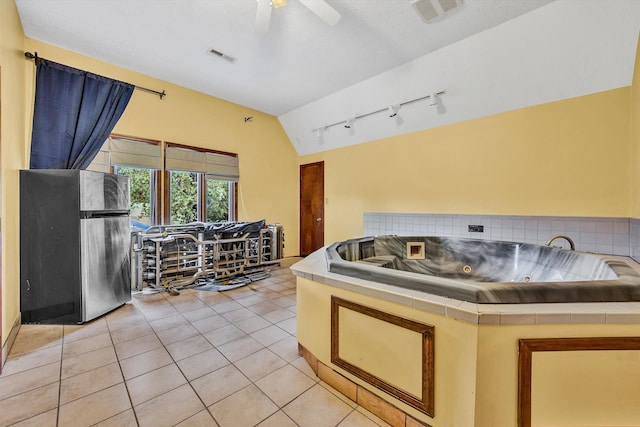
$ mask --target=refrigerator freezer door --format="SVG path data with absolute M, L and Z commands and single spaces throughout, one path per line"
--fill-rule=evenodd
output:
M 129 184 L 128 177 L 118 175 L 82 170 L 80 173 L 80 211 L 128 211 L 130 207 L 129 202 Z
M 128 215 L 119 217 L 111 217 L 84 219 L 80 220 L 81 236 L 81 269 L 83 317 L 82 321 L 85 322 L 114 309 L 118 307 L 131 299 L 130 242 L 130 228 Z
M 80 281 L 79 261 L 80 257 L 79 238 L 79 231 L 77 171 L 63 170 L 20 170 L 20 263 L 21 285 L 20 310 L 22 323 L 76 323 L 81 320 L 80 289 L 77 285 Z

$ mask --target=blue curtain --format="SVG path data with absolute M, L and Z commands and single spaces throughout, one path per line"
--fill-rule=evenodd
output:
M 126 108 L 134 89 L 133 85 L 83 71 L 50 61 L 39 59 L 37 63 L 36 86 L 30 162 L 30 169 L 86 169 L 98 152 Z

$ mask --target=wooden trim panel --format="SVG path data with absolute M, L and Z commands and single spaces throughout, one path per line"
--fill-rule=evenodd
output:
M 434 327 L 429 325 L 410 320 L 333 296 L 331 296 L 331 362 L 348 372 L 405 403 L 434 418 L 434 377 L 435 373 L 434 362 Z M 421 334 L 422 338 L 422 370 L 421 374 L 422 390 L 421 396 L 417 396 L 389 383 L 375 375 L 345 360 L 340 358 L 340 347 L 339 324 L 340 320 L 339 311 L 340 307 L 380 320 L 384 321 L 405 329 Z
M 531 427 L 531 405 L 532 363 L 533 352 L 564 351 L 609 350 L 640 350 L 640 337 L 593 337 L 591 338 L 555 338 L 533 339 L 519 339 L 519 345 L 518 368 L 518 427 Z

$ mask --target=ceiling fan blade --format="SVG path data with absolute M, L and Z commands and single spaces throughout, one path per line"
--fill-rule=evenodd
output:
M 338 12 L 324 0 L 298 0 L 309 9 L 321 19 L 326 23 L 331 26 L 336 25 L 341 18 L 340 12 Z
M 258 0 L 255 24 L 254 30 L 255 34 L 260 35 L 265 35 L 269 28 L 272 9 L 270 0 Z

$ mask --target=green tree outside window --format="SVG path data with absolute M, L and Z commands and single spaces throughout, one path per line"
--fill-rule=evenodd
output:
M 207 206 L 206 213 L 207 211 L 206 220 L 208 222 L 220 222 L 229 220 L 229 197 L 230 183 L 227 181 L 207 179 Z
M 147 225 L 151 225 L 151 170 L 138 168 L 124 167 L 116 167 L 116 174 L 123 175 L 129 177 L 130 189 L 130 201 L 131 219 Z
M 170 220 L 171 224 L 185 224 L 198 221 L 198 186 L 197 184 L 198 174 L 194 172 L 172 171 L 170 173 Z

